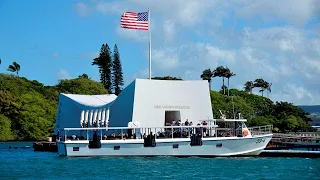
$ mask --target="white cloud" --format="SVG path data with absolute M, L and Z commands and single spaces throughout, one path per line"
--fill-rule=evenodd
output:
M 57 74 L 58 79 L 70 79 L 71 77 L 68 71 L 66 70 L 61 68 L 57 73 L 56 76 Z
M 126 9 L 127 8 L 121 7 L 121 5 L 117 3 L 103 2 L 98 2 L 95 6 L 95 7 L 97 11 L 105 14 L 110 13 L 115 13 L 122 14 Z
M 179 56 L 176 51 L 175 49 L 165 48 L 167 49 L 156 49 L 152 51 L 152 62 L 155 64 L 157 68 L 164 70 L 168 70 L 176 68 L 179 64 Z
M 193 72 L 198 72 L 198 76 L 204 68 L 215 67 L 221 64 L 227 65 L 230 69 L 236 73 L 236 77 L 231 78 L 231 87 L 242 87 L 247 80 L 253 80 L 260 77 L 274 84 L 271 96 L 275 100 L 284 100 L 300 104 L 320 103 L 317 93 L 319 93 L 315 87 L 307 84 L 316 84 L 320 85 L 320 80 L 317 78 L 320 77 L 320 59 L 315 57 L 319 57 L 318 52 L 318 48 L 320 44 L 317 39 L 310 39 L 306 37 L 306 31 L 291 27 L 275 27 L 271 28 L 246 31 L 239 40 L 242 41 L 241 45 L 232 49 L 225 49 L 214 45 L 214 42 L 206 43 L 197 43 L 191 44 L 181 52 L 179 58 L 184 60 L 179 63 L 185 65 L 189 62 L 179 73 L 183 75 L 185 70 L 189 68 Z M 290 48 L 285 49 L 281 48 L 281 42 L 290 42 Z M 289 89 L 292 93 L 285 96 L 284 89 Z M 292 83 L 303 83 L 302 87 Z M 193 56 L 189 56 L 189 51 L 192 51 Z M 185 77 L 190 78 L 190 72 Z M 197 73 L 192 76 L 197 77 Z M 313 99 L 311 102 L 311 96 Z
M 105 14 L 110 13 L 122 13 L 125 11 L 135 9 L 139 11 L 146 11 L 149 7 L 152 13 L 158 14 L 166 20 L 170 20 L 189 27 L 193 26 L 204 21 L 220 25 L 223 23 L 223 19 L 230 14 L 234 10 L 238 16 L 250 19 L 254 18 L 258 16 L 267 21 L 269 20 L 278 19 L 285 20 L 293 24 L 299 25 L 304 24 L 314 16 L 320 17 L 320 4 L 318 0 L 282 0 L 280 4 L 277 0 L 240 0 L 235 2 L 223 0 L 200 0 L 196 1 L 192 0 L 164 0 L 160 1 L 152 0 L 124 0 L 122 1 L 111 1 L 106 2 L 100 1 L 93 1 L 92 9 Z M 89 12 L 89 5 L 84 3 L 77 3 L 77 10 L 81 16 Z M 233 10 L 230 12 L 227 10 Z
M 231 78 L 230 86 L 241 88 L 246 81 L 261 78 L 273 83 L 271 96 L 273 100 L 283 100 L 299 104 L 320 104 L 319 90 L 320 82 L 320 40 L 319 23 L 309 21 L 320 18 L 320 0 L 284 0 L 280 2 L 273 0 L 245 0 L 233 1 L 219 0 L 215 1 L 209 0 L 174 0 L 153 1 L 149 0 L 125 0 L 121 1 L 96 2 L 92 4 L 91 9 L 104 14 L 120 14 L 127 10 L 132 10 L 140 12 L 151 8 L 153 62 L 152 69 L 155 75 L 164 75 L 181 76 L 185 79 L 199 79 L 201 72 L 208 67 L 212 69 L 220 65 L 227 66 L 238 75 Z M 147 31 L 140 31 L 121 29 L 118 25 L 116 32 L 121 38 L 146 43 L 148 38 Z M 131 77 L 148 78 L 148 69 L 143 69 Z M 220 87 L 220 78 L 213 83 Z M 147 53 L 144 58 L 148 59 Z
M 205 59 L 208 65 L 209 64 L 210 66 L 211 62 L 223 61 L 223 62 L 232 64 L 235 63 L 235 52 L 232 50 L 227 50 L 221 49 L 208 43 L 204 44 L 205 43 L 197 43 L 196 46 L 200 53 L 205 55 Z
M 204 1 L 184 0 L 174 0 L 176 1 L 168 0 L 157 1 L 143 0 L 127 0 L 129 1 L 116 2 L 119 6 L 126 7 L 130 7 L 133 9 L 137 9 L 141 11 L 146 11 L 149 7 L 151 12 L 151 18 L 155 14 L 162 16 L 166 20 L 171 20 L 185 26 L 192 26 L 202 21 L 202 17 L 210 11 L 210 7 L 218 6 L 220 1 L 202 0 Z
M 301 86 L 297 86 L 296 84 L 289 83 L 284 85 L 282 90 L 274 94 L 272 94 L 273 98 L 278 100 L 280 101 L 284 101 L 295 102 L 295 104 L 302 105 L 307 105 L 318 104 L 320 101 L 320 97 L 315 95 L 313 95 L 313 93 Z
M 87 16 L 89 15 L 91 10 L 90 11 L 90 7 L 89 5 L 82 2 L 79 2 L 75 4 L 75 6 L 77 14 L 79 14 L 81 16 Z
M 165 40 L 169 40 L 170 41 L 174 38 L 175 32 L 175 26 L 173 21 L 169 20 L 165 20 L 163 26 L 163 30 L 165 38 Z
M 317 9 L 317 4 L 319 4 L 318 0 L 282 0 L 280 4 L 279 1 L 273 0 L 261 0 L 257 1 L 251 0 L 242 1 L 241 6 L 237 10 L 237 14 L 241 16 L 249 19 L 254 18 L 257 16 L 263 17 L 262 18 L 267 21 L 278 20 L 285 20 L 292 24 L 300 26 L 303 25 L 315 15 L 317 15 L 317 11 L 319 10 L 319 6 Z
M 320 59 L 318 60 L 312 60 L 310 61 L 310 65 L 316 69 L 318 71 L 320 71 Z
M 246 41 L 245 45 L 251 52 L 255 50 L 261 53 L 253 55 L 257 58 L 252 60 L 253 53 L 246 57 L 251 63 L 256 63 L 261 64 L 264 66 L 269 66 L 269 73 L 275 73 L 282 76 L 292 75 L 293 73 L 302 75 L 308 72 L 312 72 L 316 75 L 320 75 L 319 72 L 314 71 L 314 63 L 311 65 L 313 61 L 315 55 L 315 51 L 316 45 L 311 46 L 309 45 L 313 40 L 306 38 L 307 32 L 302 30 L 290 27 L 274 27 L 266 29 L 260 29 L 253 32 L 249 33 L 249 38 L 244 41 Z M 272 72 L 271 69 L 274 69 L 278 72 Z M 283 42 L 287 42 L 288 43 L 284 46 Z M 301 78 L 306 78 L 306 76 Z
M 276 51 L 280 49 L 284 52 L 297 52 L 302 50 L 304 50 L 299 48 L 304 48 L 303 42 L 304 38 L 304 34 L 305 32 L 289 26 L 281 26 L 283 27 L 278 27 L 262 28 L 258 30 L 251 30 L 248 28 L 246 28 L 245 33 L 245 45 L 248 45 L 263 49 L 267 48 Z
M 182 73 L 182 77 L 186 79 L 195 80 L 199 78 L 199 75 L 200 73 L 196 71 L 189 70 L 185 70 L 183 74 Z
M 147 68 L 143 69 L 126 78 L 125 79 L 125 85 L 123 86 L 126 86 L 133 81 L 138 78 L 139 79 L 145 79 L 149 78 L 149 70 L 150 69 Z M 155 75 L 153 74 L 155 73 L 151 72 L 152 77 Z
M 204 16 L 212 12 L 212 7 L 216 12 L 218 9 L 220 14 L 219 17 L 222 17 L 223 11 L 220 10 L 225 4 L 228 4 L 223 0 L 214 0 L 216 1 L 208 0 L 197 1 L 191 0 L 174 0 L 176 1 L 168 0 L 157 1 L 155 0 L 152 1 L 148 0 L 125 0 L 121 1 L 115 1 L 107 2 L 97 1 L 92 7 L 97 11 L 104 14 L 113 13 L 121 14 L 125 11 L 134 11 L 132 10 L 141 11 L 146 11 L 149 7 L 151 12 L 151 17 L 153 17 L 153 14 L 161 15 L 165 20 L 171 20 L 180 24 L 184 26 L 190 27 L 202 21 Z M 79 6 L 84 9 L 84 3 L 81 3 Z
M 116 33 L 120 36 L 126 39 L 129 39 L 141 42 L 146 42 L 148 39 L 148 31 L 134 30 L 128 29 L 124 29 L 119 26 L 116 29 Z

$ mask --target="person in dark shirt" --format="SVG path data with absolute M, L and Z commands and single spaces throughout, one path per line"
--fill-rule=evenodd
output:
M 186 119 L 185 124 L 185 126 L 188 126 L 189 124 L 188 119 Z

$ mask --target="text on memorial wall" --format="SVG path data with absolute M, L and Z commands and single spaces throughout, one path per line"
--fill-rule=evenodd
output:
M 154 105 L 154 108 L 160 109 L 158 108 L 169 109 L 191 109 L 191 106 L 179 105 Z

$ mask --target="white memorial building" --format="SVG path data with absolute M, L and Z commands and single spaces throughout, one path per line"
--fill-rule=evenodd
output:
M 63 128 L 96 127 L 121 127 L 136 126 L 143 127 L 147 126 L 152 127 L 161 127 L 172 123 L 172 120 L 184 122 L 188 119 L 189 123 L 191 120 L 195 126 L 198 123 L 202 120 L 213 119 L 213 116 L 208 81 L 202 80 L 187 81 L 173 80 L 160 80 L 136 79 L 121 92 L 118 97 L 114 94 L 94 95 L 59 94 L 58 110 L 56 120 L 55 134 L 57 134 L 57 130 Z

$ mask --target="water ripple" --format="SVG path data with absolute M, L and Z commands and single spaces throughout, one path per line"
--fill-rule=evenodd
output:
M 139 179 L 236 179 L 240 180 L 257 179 L 263 180 L 284 179 L 288 180 L 293 179 L 306 179 L 310 180 L 315 179 L 320 179 L 320 158 L 316 159 L 310 158 L 266 158 L 248 157 L 230 158 L 226 157 L 212 158 L 199 158 L 195 157 L 187 158 L 163 157 L 144 158 L 142 157 L 95 157 L 77 158 L 59 157 L 56 153 L 40 152 L 34 152 L 32 148 L 28 149 L 19 148 L 15 149 L 9 149 L 7 143 L 0 143 L 0 179 L 128 179 L 132 180 Z M 26 144 L 14 143 L 10 145 L 21 147 Z

